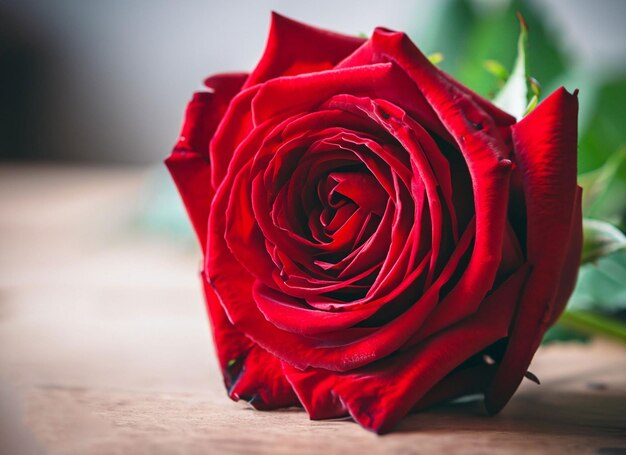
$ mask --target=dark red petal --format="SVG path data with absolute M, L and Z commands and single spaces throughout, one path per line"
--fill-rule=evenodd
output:
M 261 85 L 253 104 L 253 117 L 256 125 L 277 115 L 283 116 L 324 108 L 323 103 L 333 96 L 350 95 L 375 99 L 384 99 L 400 107 L 427 129 L 436 133 L 445 138 L 449 138 L 449 135 L 418 88 L 405 71 L 386 59 L 374 64 L 370 63 L 360 66 L 344 67 L 302 75 L 273 79 Z M 281 102 L 277 103 L 278 98 Z
M 582 188 L 578 187 L 574 209 L 572 229 L 570 235 L 569 244 L 567 248 L 567 255 L 565 259 L 558 290 L 554 302 L 551 319 L 549 325 L 554 324 L 562 313 L 575 287 L 578 275 L 581 259 L 583 240 L 582 215 Z
M 373 65 L 341 69 L 335 69 L 309 74 L 287 77 L 283 77 L 269 81 L 261 86 L 252 103 L 252 113 L 254 124 L 258 125 L 278 115 L 283 117 L 312 110 L 334 95 L 341 93 L 357 94 L 373 90 L 373 87 L 384 86 L 384 81 L 393 81 L 393 66 L 390 62 Z M 278 104 L 276 100 L 282 100 Z
M 208 214 L 214 190 L 211 184 L 210 177 L 211 169 L 208 150 L 208 145 L 231 99 L 239 90 L 247 74 L 221 74 L 209 78 L 205 82 L 212 91 L 196 93 L 188 105 L 179 140 L 171 155 L 165 162 L 177 186 L 197 236 L 203 249 L 206 238 Z
M 231 252 L 237 260 L 247 268 L 257 277 L 267 282 L 272 280 L 273 262 L 265 247 L 266 239 L 259 227 L 254 214 L 249 185 L 250 177 L 250 163 L 236 175 L 233 185 L 229 187 L 228 203 L 220 216 L 225 218 L 225 232 L 220 235 L 224 235 Z
M 217 354 L 220 367 L 224 378 L 224 382 L 227 388 L 231 388 L 236 379 L 235 369 L 240 366 L 241 360 L 244 359 L 247 353 L 255 344 L 241 332 L 233 327 L 222 308 L 220 303 L 213 289 L 208 282 L 205 275 L 202 272 L 201 276 L 205 298 L 205 302 L 211 325 L 214 344 Z
M 354 311 L 338 312 L 321 311 L 310 307 L 302 300 L 272 289 L 257 282 L 254 288 L 254 298 L 259 309 L 268 321 L 272 322 L 277 327 L 293 333 L 305 335 L 313 335 L 322 333 L 348 329 L 369 316 L 373 312 L 366 307 Z
M 439 382 L 420 399 L 411 411 L 418 411 L 423 410 L 435 405 L 460 397 L 473 394 L 483 393 L 485 389 L 492 379 L 496 369 L 494 365 L 482 364 L 481 365 L 464 368 L 454 371 Z
M 227 187 L 222 185 L 218 190 L 209 223 L 209 248 L 212 252 L 207 261 L 207 271 L 222 305 L 232 323 L 267 351 L 298 368 L 313 366 L 335 371 L 348 371 L 367 364 L 391 354 L 404 344 L 437 304 L 439 291 L 455 271 L 459 261 L 467 250 L 474 233 L 473 223 L 467 228 L 450 260 L 433 285 L 403 314 L 379 329 L 347 344 L 328 345 L 322 341 L 300 336 L 281 330 L 265 319 L 256 306 L 252 296 L 253 279 L 243 266 L 234 259 L 223 238 L 224 226 L 223 214 L 226 200 Z M 408 277 L 398 288 L 384 297 L 390 300 L 396 297 L 395 292 L 402 292 L 402 287 L 416 278 Z M 374 302 L 366 302 L 366 307 Z
M 231 100 L 240 90 L 248 75 L 244 73 L 226 73 L 211 76 L 203 82 L 209 91 L 196 93 L 188 106 L 179 139 L 175 149 L 197 152 L 204 157 L 208 157 L 209 150 L 208 146 Z
M 465 272 L 456 286 L 438 306 L 436 312 L 426 325 L 428 334 L 433 334 L 438 328 L 446 327 L 472 314 L 493 285 L 501 258 L 503 237 L 506 225 L 506 214 L 508 199 L 509 177 L 512 165 L 509 159 L 509 151 L 500 135 L 499 126 L 514 122 L 512 118 L 491 105 L 476 98 L 474 94 L 448 77 L 428 61 L 405 34 L 377 28 L 371 39 L 371 54 L 369 58 L 375 61 L 392 61 L 409 75 L 422 92 L 456 143 L 467 164 L 472 180 L 474 192 L 474 205 L 476 216 L 476 239 L 472 256 Z
M 214 188 L 218 187 L 224 178 L 231 163 L 236 150 L 253 128 L 250 106 L 251 101 L 258 91 L 258 87 L 254 87 L 237 94 L 229 105 L 223 116 L 223 120 L 219 124 L 210 143 L 209 148 L 212 166 L 211 182 Z
M 246 82 L 245 88 L 277 77 L 325 70 L 330 69 L 365 42 L 363 38 L 344 35 L 310 26 L 285 17 L 273 11 L 271 19 L 270 30 L 265 51 L 260 61 Z
M 207 223 L 214 191 L 210 183 L 211 167 L 208 159 L 195 152 L 181 151 L 175 150 L 165 163 L 178 189 L 203 252 L 206 250 Z
M 486 405 L 490 413 L 496 413 L 503 407 L 517 388 L 523 377 L 549 323 L 555 319 L 568 295 L 558 295 L 567 259 L 576 262 L 574 258 L 568 258 L 568 252 L 575 256 L 579 254 L 580 243 L 579 226 L 581 220 L 576 201 L 577 188 L 576 178 L 577 124 L 578 101 L 577 97 L 560 88 L 539 105 L 536 109 L 512 128 L 515 156 L 521 174 L 527 209 L 527 260 L 533 269 L 513 324 L 512 332 L 506 351 L 491 387 L 486 396 Z M 568 281 L 571 279 L 573 265 L 567 263 Z M 570 243 L 570 236 L 574 235 L 574 244 Z M 571 291 L 570 285 L 566 290 Z
M 236 401 L 242 399 L 249 401 L 256 409 L 270 409 L 298 405 L 299 402 L 283 373 L 280 362 L 273 356 L 258 346 L 232 325 L 225 313 L 213 288 L 203 273 L 202 278 L 205 294 L 205 301 L 211 324 L 213 339 L 225 385 L 229 392 L 229 397 Z
M 447 86 L 453 86 L 457 92 L 467 96 L 482 109 L 486 111 L 489 117 L 494 120 L 497 125 L 507 126 L 516 122 L 514 118 L 454 79 L 431 63 L 424 56 L 411 41 L 406 34 L 379 27 L 374 32 L 370 40 L 336 66 L 341 67 L 350 67 L 392 61 L 398 63 L 413 79 L 420 90 L 428 97 L 428 90 L 422 84 L 420 78 L 415 78 L 415 71 L 420 72 L 426 70 Z M 411 66 L 411 60 L 415 64 Z M 409 61 L 405 60 L 408 55 Z
M 236 401 L 240 399 L 247 401 L 256 409 L 268 410 L 300 405 L 299 401 L 283 372 L 280 361 L 255 344 L 242 361 L 238 377 L 229 389 L 229 397 Z
M 335 179 L 338 182 L 330 194 L 339 193 L 355 202 L 357 206 L 368 212 L 373 212 L 380 216 L 383 216 L 387 202 L 388 196 L 372 174 L 361 172 L 341 172 L 339 173 L 331 173 L 330 177 Z
M 348 413 L 363 427 L 381 433 L 387 432 L 403 417 L 441 380 L 466 360 L 507 335 L 509 325 L 519 297 L 520 291 L 528 274 L 528 267 L 522 267 L 486 299 L 476 313 L 462 322 L 407 351 L 394 355 L 353 371 L 338 373 L 313 368 L 302 371 L 283 362 L 283 370 L 302 404 L 313 419 L 339 417 Z M 461 391 L 465 390 L 465 384 L 459 384 Z M 445 390 L 446 394 L 452 395 L 452 391 Z
M 504 237 L 502 259 L 499 267 L 497 279 L 505 278 L 520 267 L 525 261 L 525 257 L 521 249 L 517 236 L 510 223 L 507 223 Z

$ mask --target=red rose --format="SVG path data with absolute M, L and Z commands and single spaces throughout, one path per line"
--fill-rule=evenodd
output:
M 545 331 L 561 313 L 575 282 L 581 243 L 580 192 L 576 186 L 577 97 L 560 88 L 519 123 L 433 66 L 405 35 L 378 27 L 368 40 L 323 31 L 274 14 L 266 51 L 252 74 L 221 74 L 205 80 L 208 91 L 196 93 L 188 107 L 181 137 L 167 163 L 180 192 L 205 254 L 203 281 L 219 360 L 231 399 L 244 399 L 261 410 L 302 404 L 313 420 L 350 415 L 365 428 L 385 433 L 411 410 L 469 393 L 484 393 L 488 412 L 499 412 L 518 386 Z

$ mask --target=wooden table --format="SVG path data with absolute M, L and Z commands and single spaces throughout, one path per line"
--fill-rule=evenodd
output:
M 349 421 L 311 422 L 303 411 L 261 412 L 227 399 L 215 361 L 196 274 L 199 257 L 194 245 L 139 228 L 141 213 L 151 199 L 155 171 L 142 169 L 101 169 L 3 165 L 0 172 L 0 453 L 247 453 L 310 454 L 445 453 L 626 453 L 626 348 L 607 342 L 554 345 L 541 349 L 530 369 L 542 379 L 541 387 L 526 381 L 505 410 L 498 417 L 486 418 L 479 402 L 452 405 L 405 418 L 397 432 L 379 438 Z

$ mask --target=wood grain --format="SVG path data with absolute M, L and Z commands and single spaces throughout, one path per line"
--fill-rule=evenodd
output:
M 198 256 L 196 248 L 158 233 L 137 229 L 137 219 L 150 197 L 155 170 L 19 167 L 4 165 L 0 170 L 0 453 L 269 453 L 273 454 L 492 453 L 626 453 L 626 348 L 600 340 L 590 344 L 558 344 L 541 349 L 530 368 L 543 382 L 539 387 L 527 380 L 501 415 L 487 418 L 479 401 L 460 402 L 406 418 L 395 433 L 381 437 L 368 433 L 349 420 L 313 422 L 299 409 L 263 413 L 227 399 L 217 369 L 197 280 Z

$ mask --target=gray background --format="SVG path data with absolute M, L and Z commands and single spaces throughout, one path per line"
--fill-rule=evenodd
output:
M 158 162 L 166 155 L 177 135 L 184 107 L 192 92 L 200 87 L 202 79 L 213 72 L 251 69 L 264 49 L 271 10 L 323 27 L 351 34 L 368 33 L 377 25 L 408 31 L 419 46 L 429 27 L 429 22 L 442 2 L 436 0 L 406 1 L 320 0 L 313 2 L 278 0 L 244 1 L 189 0 L 185 1 L 145 0 L 82 1 L 78 0 L 16 0 L 0 2 L 0 42 L 18 55 L 10 75 L 2 80 L 6 97 L 13 99 L 13 104 L 5 104 L 2 121 L 7 122 L 5 130 L 19 133 L 0 143 L 0 157 L 11 160 L 35 159 L 138 163 Z M 534 0 L 545 12 L 549 24 L 581 67 L 612 66 L 623 67 L 626 60 L 626 1 Z M 426 47 L 425 52 L 437 51 Z

